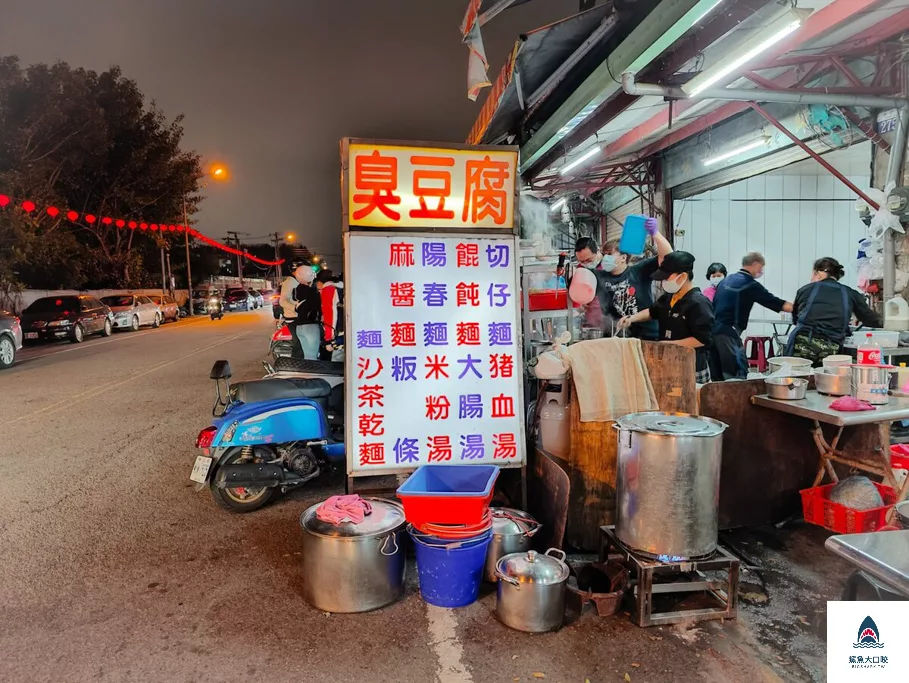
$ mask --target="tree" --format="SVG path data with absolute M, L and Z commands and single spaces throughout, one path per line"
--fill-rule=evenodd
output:
M 184 197 L 190 214 L 197 208 L 202 170 L 199 154 L 181 149 L 183 135 L 182 116 L 169 122 L 153 102 L 148 105 L 139 87 L 116 67 L 101 73 L 71 67 L 67 63 L 37 64 L 22 70 L 16 57 L 0 58 L 0 193 L 15 197 L 28 197 L 40 205 L 98 213 L 96 223 L 71 224 L 64 216 L 6 210 L 0 212 L 0 285 L 22 283 L 34 287 L 134 287 L 154 282 L 158 252 L 154 239 L 100 220 L 104 217 L 142 219 L 167 225 L 182 223 Z M 167 233 L 163 239 L 182 237 L 179 233 Z

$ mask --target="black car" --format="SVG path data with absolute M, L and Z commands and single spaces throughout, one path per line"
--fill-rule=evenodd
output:
M 247 290 L 240 288 L 228 288 L 225 292 L 223 299 L 224 303 L 224 308 L 229 311 L 247 311 L 254 309 L 254 302 L 253 298 Z
M 22 313 L 21 322 L 25 342 L 48 341 L 67 339 L 74 343 L 81 343 L 87 335 L 99 334 L 106 337 L 112 335 L 112 315 L 110 309 L 94 297 L 86 295 L 69 295 L 65 296 L 46 297 L 36 300 Z

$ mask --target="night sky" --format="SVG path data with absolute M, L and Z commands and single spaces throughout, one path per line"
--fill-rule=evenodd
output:
M 61 60 L 98 71 L 116 64 L 170 117 L 185 113 L 186 146 L 198 150 L 208 162 L 221 161 L 231 167 L 231 183 L 207 188 L 198 228 L 216 237 L 232 229 L 258 237 L 271 232 L 296 231 L 309 247 L 338 262 L 340 249 L 339 139 L 346 136 L 463 141 L 486 95 L 473 104 L 466 97 L 467 50 L 457 33 L 468 0 L 51 0 L 0 0 L 0 54 L 17 54 L 24 64 Z M 542 26 L 577 11 L 578 0 L 537 0 L 503 13 L 483 29 L 493 81 L 507 53 L 520 32 Z

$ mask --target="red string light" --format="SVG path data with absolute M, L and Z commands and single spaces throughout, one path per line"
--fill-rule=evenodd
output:
M 239 255 L 258 264 L 268 266 L 277 266 L 285 263 L 284 259 L 272 261 L 259 258 L 245 251 L 236 249 L 207 236 L 195 229 L 184 225 L 156 224 L 141 223 L 134 220 L 115 219 L 107 216 L 100 218 L 101 223 L 106 226 L 114 225 L 120 229 L 127 227 L 132 230 L 138 229 L 165 232 L 186 232 L 189 236 L 197 239 L 210 246 L 234 255 Z M 23 200 L 20 206 L 27 213 L 32 213 L 38 208 L 36 204 L 30 200 Z M 65 214 L 67 220 L 74 223 L 79 221 L 80 213 L 69 209 Z M 83 221 L 91 226 L 98 221 L 97 216 L 86 213 L 81 216 Z M 48 206 L 45 210 L 46 214 L 52 218 L 56 218 L 62 211 L 56 207 Z M 4 208 L 12 204 L 9 196 L 0 194 L 0 208 Z

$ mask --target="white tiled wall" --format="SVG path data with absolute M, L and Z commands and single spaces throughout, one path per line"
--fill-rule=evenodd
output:
M 705 273 L 708 265 L 715 260 L 724 263 L 731 274 L 740 268 L 742 255 L 752 250 L 763 253 L 767 261 L 763 283 L 772 293 L 791 302 L 798 288 L 810 281 L 812 265 L 817 258 L 830 256 L 840 261 L 846 269 L 845 284 L 854 287 L 856 283 L 855 257 L 859 240 L 865 236 L 865 228 L 854 209 L 855 195 L 841 182 L 830 175 L 781 175 L 770 174 L 751 178 L 689 199 L 675 201 L 673 210 L 676 226 L 675 247 L 692 253 L 696 259 L 696 285 L 706 287 Z M 752 311 L 752 319 L 777 317 L 774 313 L 757 306 Z M 746 333 L 768 335 L 772 333 L 770 326 L 751 325 Z M 851 182 L 863 189 L 869 187 L 869 176 L 849 176 Z

